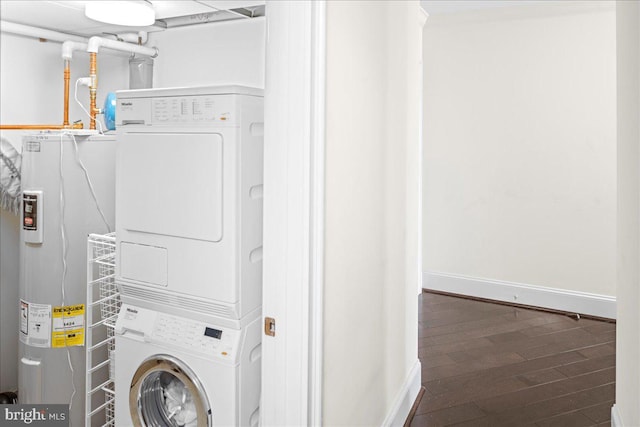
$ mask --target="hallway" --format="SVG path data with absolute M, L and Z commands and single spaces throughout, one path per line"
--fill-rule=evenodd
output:
M 586 319 L 576 320 L 567 316 L 432 293 L 424 292 L 420 297 L 419 355 L 422 365 L 422 384 L 426 390 L 410 426 L 561 426 L 610 426 L 611 408 L 614 402 L 615 382 L 615 323 Z

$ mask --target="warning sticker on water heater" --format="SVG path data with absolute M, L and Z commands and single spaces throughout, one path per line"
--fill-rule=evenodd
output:
M 36 347 L 50 347 L 51 343 L 51 305 L 31 303 L 20 299 L 20 340 L 25 344 Z
M 23 143 L 23 150 L 29 152 L 40 152 L 41 150 L 41 146 L 40 142 L 34 141 L 27 141 Z
M 84 333 L 85 335 L 84 321 L 85 307 L 83 303 L 78 305 L 53 307 L 53 326 L 51 335 L 52 339 L 52 347 L 56 348 L 72 346 L 84 346 Z

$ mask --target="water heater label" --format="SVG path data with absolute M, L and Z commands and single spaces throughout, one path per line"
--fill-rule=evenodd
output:
M 23 230 L 38 230 L 38 199 L 37 195 L 33 194 L 26 194 L 26 192 L 23 196 Z
M 28 333 L 29 304 L 26 302 L 21 300 L 20 303 L 20 332 L 25 335 L 29 334 Z
M 84 321 L 85 307 L 83 303 L 77 305 L 53 307 L 52 347 L 57 348 L 73 346 L 84 346 L 84 333 L 85 335 Z
M 22 216 L 22 226 L 23 230 L 22 235 L 24 243 L 33 244 L 43 244 L 43 208 L 44 204 L 43 199 L 43 192 L 39 190 L 24 190 L 23 193 Z
M 51 305 L 32 303 L 24 300 L 20 300 L 20 340 L 25 344 L 36 347 L 51 347 Z
M 23 147 L 24 151 L 31 152 L 40 152 L 41 150 L 41 146 L 40 142 L 36 141 L 28 141 L 24 143 Z

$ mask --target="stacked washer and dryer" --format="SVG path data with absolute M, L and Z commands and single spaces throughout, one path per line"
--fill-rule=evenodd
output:
M 116 276 L 123 304 L 116 325 L 115 373 L 116 391 L 116 426 L 172 426 L 257 425 L 259 418 L 261 355 L 263 142 L 263 99 L 261 90 L 238 86 L 134 90 L 117 92 L 116 255 Z

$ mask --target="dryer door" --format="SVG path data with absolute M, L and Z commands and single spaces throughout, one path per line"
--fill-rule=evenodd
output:
M 223 236 L 223 139 L 220 133 L 123 133 L 119 137 L 116 183 L 116 205 L 118 221 L 117 228 L 136 232 L 147 233 L 213 242 L 219 242 Z
M 133 377 L 129 397 L 129 405 L 131 418 L 136 427 L 212 427 L 212 412 L 205 392 L 201 384 L 193 372 L 182 362 L 174 357 L 167 355 L 156 355 L 144 361 L 139 367 Z

